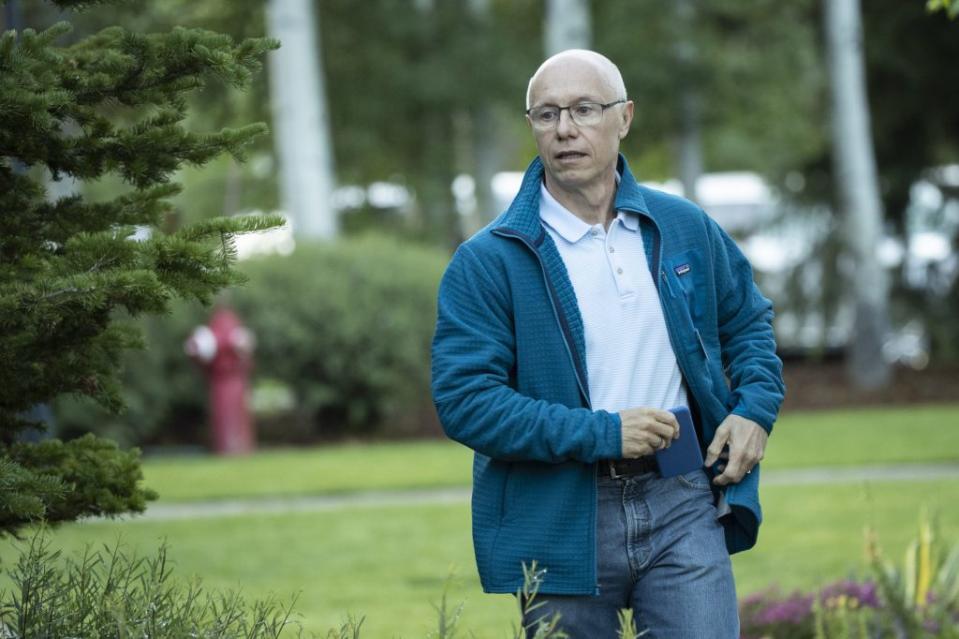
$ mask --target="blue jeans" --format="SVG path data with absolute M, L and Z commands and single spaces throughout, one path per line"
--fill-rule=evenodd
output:
M 539 595 L 534 602 L 545 603 L 522 620 L 532 638 L 537 619 L 561 614 L 559 626 L 573 639 L 611 639 L 617 637 L 619 609 L 631 608 L 642 639 L 736 639 L 739 635 L 739 623 L 734 581 L 722 527 L 717 520 L 708 478 L 704 470 L 666 479 L 651 473 L 620 479 L 600 478 L 598 482 L 597 541 L 598 596 Z

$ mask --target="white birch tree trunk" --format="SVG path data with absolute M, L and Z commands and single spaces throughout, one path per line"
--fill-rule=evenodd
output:
M 887 310 L 888 284 L 884 271 L 878 260 L 877 251 L 882 235 L 883 211 L 878 187 L 877 172 L 870 127 L 870 117 L 866 89 L 860 5 L 858 0 L 825 0 L 824 14 L 832 93 L 833 147 L 836 181 L 840 205 L 845 216 L 847 241 L 856 263 L 850 289 L 855 302 L 855 315 L 853 331 L 848 344 L 848 370 L 854 385 L 868 389 L 880 388 L 890 382 L 890 368 L 882 353 L 888 327 Z
M 281 40 L 281 48 L 269 54 L 271 98 L 273 113 L 273 131 L 280 163 L 280 189 L 283 209 L 292 217 L 294 233 L 303 237 L 333 239 L 338 233 L 338 221 L 332 202 L 335 177 L 332 144 L 320 51 L 312 0 L 269 0 L 266 11 L 270 36 Z
M 675 0 L 674 5 L 677 37 L 676 54 L 680 86 L 679 108 L 680 116 L 680 127 L 678 145 L 678 171 L 686 199 L 697 201 L 697 183 L 703 172 L 702 136 L 701 125 L 702 118 L 700 92 L 692 77 L 692 70 L 697 63 L 698 50 L 693 33 L 696 9 L 693 0 Z
M 492 179 L 501 166 L 501 156 L 496 118 L 488 103 L 477 103 L 471 111 L 471 157 L 475 187 L 476 209 L 468 236 L 489 222 L 500 212 L 495 209 L 495 200 L 492 188 Z M 469 5 L 471 11 L 485 29 L 486 37 L 490 37 L 489 23 L 492 19 L 491 12 L 491 0 L 470 0 Z
M 545 14 L 544 37 L 545 52 L 548 57 L 567 49 L 589 49 L 591 45 L 591 24 L 589 0 L 547 0 Z

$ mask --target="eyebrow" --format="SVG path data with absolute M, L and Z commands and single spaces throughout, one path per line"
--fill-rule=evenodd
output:
M 603 99 L 598 97 L 587 95 L 582 95 L 575 98 L 567 104 L 573 105 L 585 102 L 592 102 L 603 103 Z M 533 108 L 544 106 L 560 106 L 554 102 L 543 102 L 541 103 L 535 103 L 530 107 Z

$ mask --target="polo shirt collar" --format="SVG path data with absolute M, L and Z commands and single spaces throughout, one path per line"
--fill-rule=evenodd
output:
M 570 211 L 555 199 L 545 186 L 545 179 L 540 184 L 540 219 L 569 243 L 575 243 L 582 239 L 590 230 L 591 225 L 581 219 Z M 636 212 L 625 210 L 618 210 L 616 218 L 621 220 L 625 228 L 631 231 L 639 231 L 639 217 Z M 620 176 L 617 172 L 616 179 L 618 186 L 621 180 Z
M 540 216 L 543 222 L 555 231 L 569 243 L 576 243 L 586 235 L 592 226 L 587 223 L 564 207 L 551 195 L 542 181 L 540 188 Z

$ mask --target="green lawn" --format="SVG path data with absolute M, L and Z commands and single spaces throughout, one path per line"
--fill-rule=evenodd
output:
M 489 596 L 481 594 L 472 557 L 468 504 L 355 508 L 341 511 L 164 522 L 135 521 L 86 523 L 66 526 L 55 533 L 55 544 L 73 553 L 85 544 L 111 543 L 119 534 L 128 545 L 149 553 L 163 538 L 167 539 L 181 579 L 196 573 L 209 588 L 241 587 L 248 596 L 300 594 L 299 609 L 306 629 L 322 633 L 350 612 L 367 616 L 362 639 L 425 637 L 435 614 L 430 603 L 438 601 L 450 566 L 456 566 L 459 579 L 452 591 L 453 601 L 467 601 L 462 623 L 482 637 L 507 637 L 513 617 L 513 603 L 509 596 Z M 959 539 L 959 480 L 937 482 L 853 484 L 830 487 L 771 487 L 764 489 L 765 522 L 758 547 L 733 559 L 741 595 L 777 582 L 785 588 L 808 587 L 862 570 L 863 526 L 870 522 L 877 527 L 887 554 L 898 559 L 913 534 L 921 503 L 940 513 L 941 530 L 948 539 Z M 7 564 L 12 553 L 9 541 L 0 543 L 0 558 Z
M 387 490 L 468 485 L 471 480 L 471 452 L 450 441 L 417 442 L 337 445 L 319 448 L 266 451 L 246 458 L 226 459 L 206 457 L 161 458 L 148 459 L 144 465 L 146 484 L 159 492 L 163 501 L 178 501 L 275 495 L 323 494 L 361 490 Z M 959 405 L 796 413 L 786 415 L 777 423 L 767 453 L 765 469 L 914 462 L 959 461 Z

